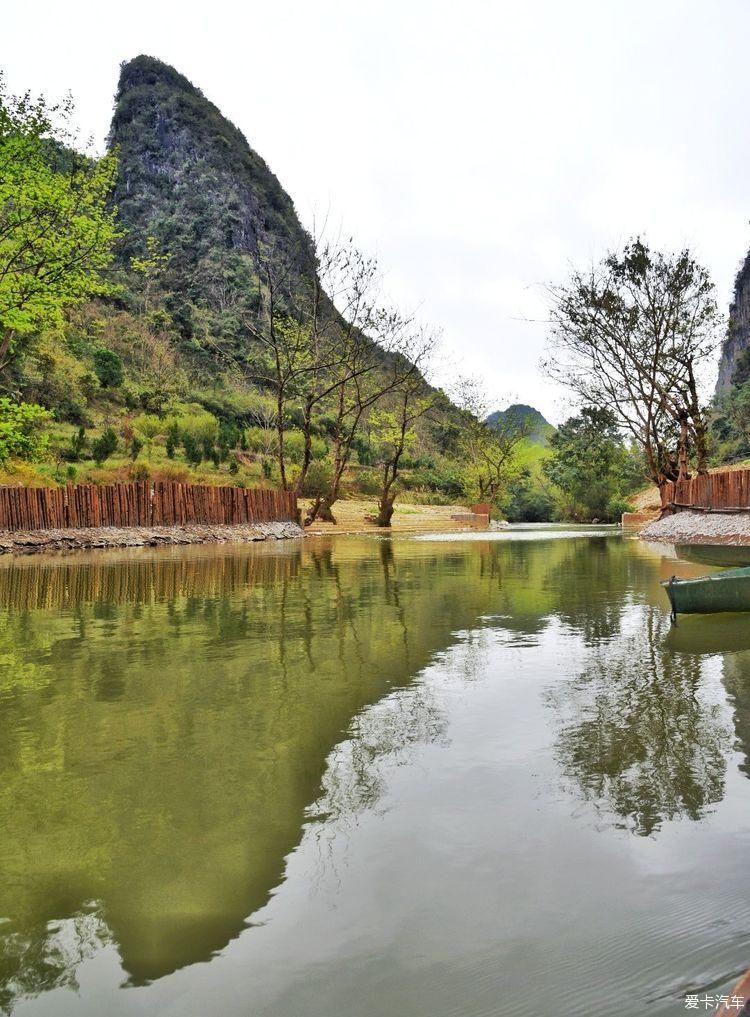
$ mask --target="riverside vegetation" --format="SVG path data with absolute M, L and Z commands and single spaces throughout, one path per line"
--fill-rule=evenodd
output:
M 350 241 L 330 242 L 303 230 L 288 194 L 238 130 L 181 74 L 155 59 L 141 56 L 122 66 L 106 155 L 96 158 L 77 149 L 70 106 L 0 92 L 0 482 L 50 484 L 148 478 L 280 487 L 311 499 L 308 518 L 334 519 L 333 506 L 343 494 L 368 495 L 378 502 L 377 521 L 388 526 L 396 498 L 433 503 L 486 500 L 510 519 L 615 518 L 632 483 L 619 477 L 603 496 L 586 499 L 586 480 L 542 465 L 566 453 L 571 429 L 559 436 L 531 407 L 515 406 L 498 414 L 476 385 L 463 381 L 448 395 L 428 383 L 437 347 L 437 333 L 376 299 L 379 267 Z M 615 427 L 606 432 L 621 456 L 629 454 Z

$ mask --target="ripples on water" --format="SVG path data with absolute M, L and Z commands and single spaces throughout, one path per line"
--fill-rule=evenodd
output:
M 248 548 L 193 548 L 0 562 L 0 1007 L 19 1015 L 118 1014 L 411 1017 L 612 1013 L 623 1015 L 683 1013 L 685 992 L 720 992 L 750 961 L 750 906 L 743 892 L 750 836 L 750 639 L 744 618 L 690 619 L 671 630 L 659 578 L 704 571 L 603 529 L 530 529 L 409 539 L 335 538 Z

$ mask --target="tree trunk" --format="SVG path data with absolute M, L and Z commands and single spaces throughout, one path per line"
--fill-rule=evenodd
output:
M 678 481 L 689 480 L 688 447 L 688 418 L 686 413 L 681 413 L 679 418 L 680 426 L 680 434 L 678 448 L 678 461 L 679 465 L 678 474 Z
M 705 420 L 702 415 L 695 423 L 696 467 L 698 475 L 704 475 L 709 472 L 708 459 L 708 453 L 707 430 Z
M 3 333 L 2 339 L 0 342 L 0 371 L 4 370 L 8 365 L 11 359 L 10 352 L 10 346 L 15 334 L 15 329 L 11 328 L 6 328 Z
M 277 399 L 277 438 L 278 444 L 277 457 L 279 468 L 281 486 L 283 490 L 287 490 L 287 482 L 285 466 L 284 439 L 284 398 L 280 389 Z
M 312 432 L 311 434 L 312 420 L 311 405 L 308 400 L 305 406 L 303 420 L 304 452 L 300 472 L 295 485 L 295 489 L 298 496 L 302 494 L 306 479 L 312 460 Z
M 395 495 L 391 496 L 384 496 L 379 500 L 378 507 L 379 513 L 376 521 L 376 525 L 382 527 L 391 527 L 391 520 L 394 513 L 394 509 Z
M 312 524 L 313 521 L 317 518 L 320 506 L 322 500 L 321 496 L 316 496 L 312 503 L 304 520 L 304 524 L 306 527 Z
M 335 524 L 338 522 L 332 512 L 332 507 L 336 499 L 328 495 L 324 496 L 317 496 L 311 505 L 304 522 L 305 526 L 310 526 L 317 519 Z
M 336 500 L 330 496 L 324 496 L 319 502 L 317 512 L 317 518 L 325 522 L 329 522 L 335 524 L 338 522 L 332 512 L 332 506 Z

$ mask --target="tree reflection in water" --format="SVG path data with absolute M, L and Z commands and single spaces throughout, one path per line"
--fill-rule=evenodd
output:
M 697 821 L 723 797 L 726 762 L 725 751 L 732 737 L 720 704 L 710 703 L 703 688 L 701 657 L 674 654 L 665 640 L 670 624 L 661 607 L 633 607 L 624 612 L 618 636 L 593 648 L 580 675 L 550 696 L 553 706 L 567 718 L 558 737 L 556 752 L 562 771 L 598 810 L 615 814 L 617 824 L 645 837 L 657 833 L 664 821 L 683 816 Z
M 15 1001 L 25 996 L 32 996 L 57 988 L 78 989 L 76 974 L 79 965 L 112 940 L 109 931 L 96 908 L 82 910 L 65 919 L 52 919 L 41 929 L 36 927 L 20 928 L 16 926 L 10 934 L 3 937 L 3 948 L 0 954 L 0 1012 L 12 1014 Z

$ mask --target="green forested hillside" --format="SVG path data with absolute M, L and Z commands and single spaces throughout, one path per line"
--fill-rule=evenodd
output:
M 492 413 L 486 418 L 486 423 L 492 428 L 502 428 L 503 424 L 512 419 L 520 422 L 524 430 L 526 439 L 529 443 L 547 447 L 549 440 L 556 430 L 544 417 L 538 409 L 525 404 L 513 404 L 504 410 L 499 410 Z
M 379 344 L 363 334 L 360 325 L 373 324 L 376 340 L 396 330 L 395 320 L 373 305 L 364 287 L 374 276 L 374 266 L 350 245 L 338 251 L 316 244 L 301 225 L 289 195 L 239 131 L 183 75 L 159 61 L 142 55 L 122 66 L 108 145 L 116 170 L 108 207 L 116 212 L 117 235 L 110 266 L 94 299 L 69 301 L 63 318 L 35 331 L 17 347 L 5 375 L 15 398 L 49 410 L 50 456 L 36 455 L 34 467 L 0 457 L 16 478 L 29 482 L 108 478 L 111 474 L 193 476 L 220 482 L 291 484 L 317 462 L 345 458 L 342 483 L 375 495 L 390 436 L 389 400 L 372 397 L 406 374 L 407 344 Z M 454 471 L 443 459 L 456 439 L 456 429 L 442 427 L 448 401 L 435 399 L 428 419 L 409 421 L 400 459 L 400 483 L 446 499 L 463 493 Z M 344 312 L 348 311 L 346 286 L 358 286 L 359 308 L 344 319 L 328 298 L 323 281 L 339 283 Z M 78 156 L 62 143 L 48 143 L 50 163 Z M 310 350 L 326 344 L 327 356 L 314 363 Z M 337 394 L 345 400 L 343 419 L 334 411 Z M 330 355 L 338 343 L 349 359 Z M 284 477 L 278 474 L 281 447 Z
M 308 235 L 278 179 L 235 126 L 182 74 L 156 59 L 142 55 L 122 65 L 106 155 L 98 160 L 80 154 L 66 125 L 72 112 L 9 96 L 0 88 L 0 164 L 14 169 L 0 184 L 0 387 L 0 482 L 43 484 L 147 478 L 280 486 L 312 499 L 311 517 L 330 518 L 332 505 L 348 492 L 373 496 L 381 524 L 388 525 L 395 496 L 435 502 L 482 500 L 519 518 L 549 518 L 555 497 L 536 489 L 551 427 L 538 412 L 522 404 L 487 416 L 470 382 L 458 407 L 426 381 L 435 347 L 434 332 L 381 301 L 378 265 L 348 240 L 333 243 Z

